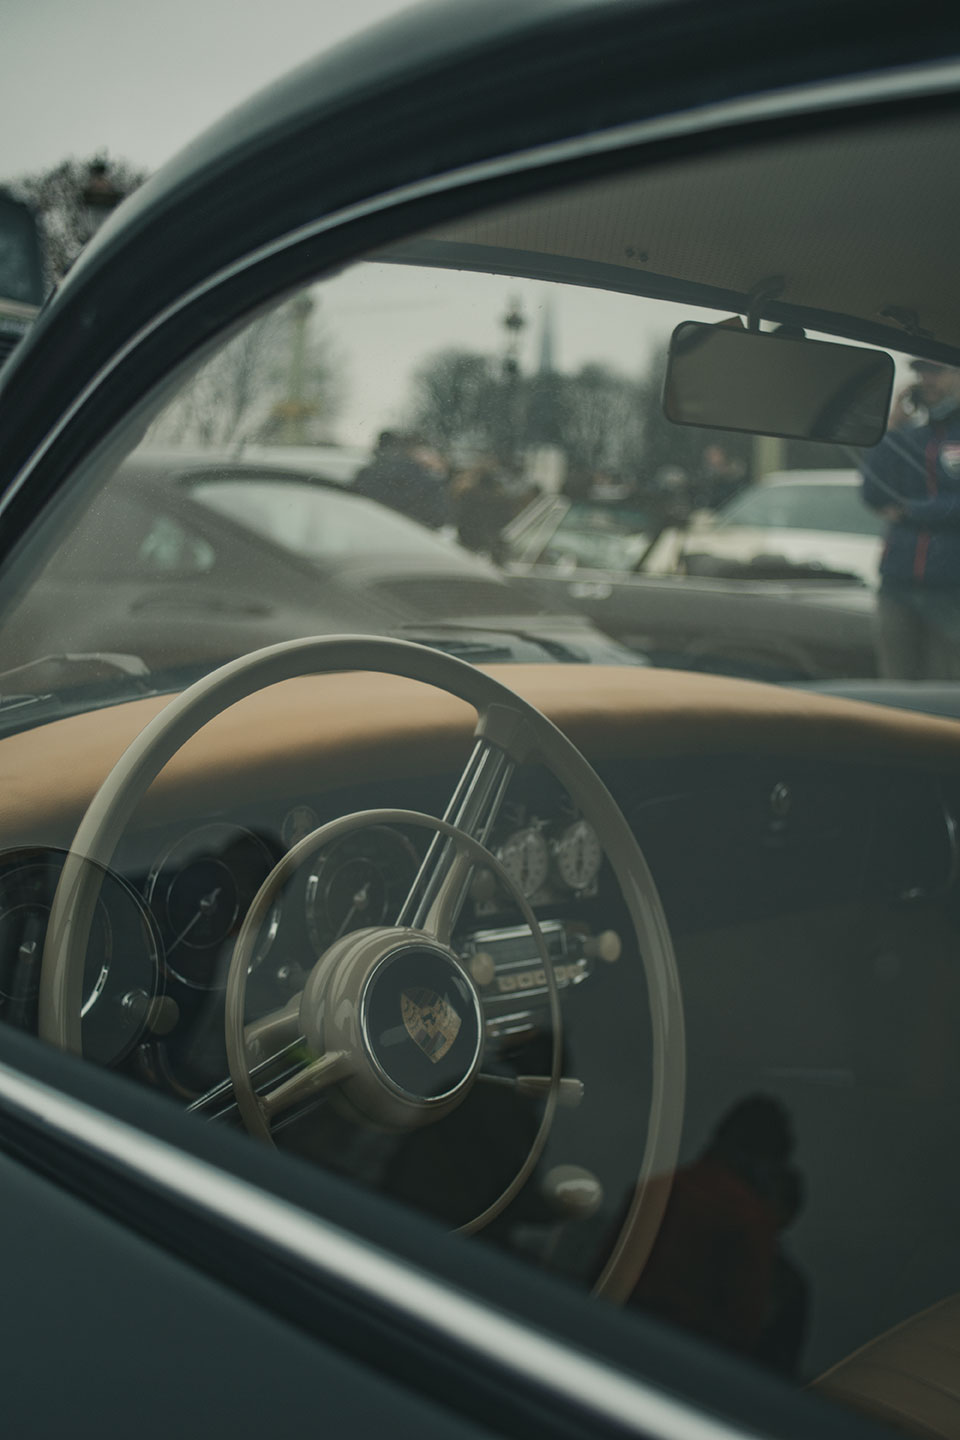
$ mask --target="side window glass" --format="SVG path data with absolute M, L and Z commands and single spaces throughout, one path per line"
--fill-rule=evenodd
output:
M 933 566 L 912 621 L 950 620 L 941 651 L 960 674 L 960 600 L 938 581 L 959 558 L 960 378 L 951 372 L 925 382 L 956 388 L 955 439 L 910 423 L 865 456 L 827 448 L 820 471 L 782 436 L 669 425 L 662 408 L 667 341 L 690 314 L 719 327 L 729 314 L 598 285 L 595 253 L 622 260 L 622 216 L 644 215 L 644 174 L 603 180 L 589 206 L 565 196 L 515 216 L 490 270 L 446 269 L 383 253 L 318 282 L 163 389 L 167 411 L 112 438 L 36 525 L 34 574 L 0 595 L 0 671 L 19 670 L 0 729 L 0 1020 L 82 1053 L 215 1125 L 227 1124 L 589 1288 L 805 1383 L 957 1286 L 952 1204 L 960 1169 L 945 1136 L 960 1100 L 957 967 L 960 782 L 947 766 L 946 721 L 913 749 L 923 726 L 783 687 L 735 686 L 734 678 L 847 683 L 878 671 L 877 626 L 902 592 L 879 589 L 884 530 L 897 526 L 910 572 Z M 118 759 L 139 732 L 162 765 L 160 702 L 203 675 L 208 683 L 171 712 L 196 723 L 166 778 Z M 902 529 L 902 505 L 950 501 L 949 526 L 922 543 Z M 512 688 L 584 747 L 574 761 L 524 708 L 517 718 L 493 683 Z M 512 276 L 517 260 L 584 237 L 567 270 Z M 158 776 L 103 817 L 90 800 L 108 775 L 107 795 Z M 100 865 L 80 906 L 72 872 Z M 742 179 L 722 188 L 731 215 Z M 458 243 L 484 241 L 481 220 Z M 234 709 L 236 676 L 252 687 Z

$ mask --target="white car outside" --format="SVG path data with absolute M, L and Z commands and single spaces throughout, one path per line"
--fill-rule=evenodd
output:
M 715 514 L 695 516 L 689 529 L 680 538 L 681 552 L 737 562 L 776 561 L 851 573 L 872 587 L 878 584 L 885 522 L 860 499 L 860 475 L 852 470 L 799 470 L 774 473 L 734 498 Z

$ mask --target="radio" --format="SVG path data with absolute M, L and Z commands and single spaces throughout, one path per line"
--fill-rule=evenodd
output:
M 529 927 L 522 926 L 476 931 L 468 937 L 461 951 L 461 957 L 478 988 L 485 1015 L 487 1031 L 491 1034 L 518 1033 L 541 1024 L 548 999 L 547 978 Z M 593 937 L 582 925 L 556 920 L 540 923 L 558 990 L 563 990 L 580 984 L 590 977 L 596 959 L 612 962 L 619 958 L 621 947 L 619 937 L 612 930 Z

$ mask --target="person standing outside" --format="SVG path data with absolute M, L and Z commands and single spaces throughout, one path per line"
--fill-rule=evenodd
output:
M 917 380 L 897 398 L 885 438 L 862 460 L 862 499 L 886 519 L 889 527 L 880 569 L 881 581 L 877 607 L 879 671 L 884 678 L 960 680 L 960 370 L 919 359 L 911 363 Z
M 385 429 L 379 435 L 375 453 L 370 463 L 355 476 L 352 488 L 358 493 L 400 512 L 428 527 L 437 530 L 449 522 L 449 507 L 443 470 L 417 436 Z

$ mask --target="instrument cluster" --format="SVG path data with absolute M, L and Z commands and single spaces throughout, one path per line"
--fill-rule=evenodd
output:
M 296 802 L 280 815 L 254 817 L 248 825 L 217 817 L 191 827 L 130 837 L 117 861 L 120 874 L 105 870 L 87 944 L 82 1020 L 83 1052 L 103 1064 L 120 1065 L 144 1037 L 178 1048 L 177 1036 L 190 1027 L 195 1055 L 200 1022 L 209 1027 L 208 1056 L 200 1071 L 222 1067 L 222 1025 L 210 1003 L 225 987 L 236 938 L 253 899 L 281 856 L 326 820 L 307 802 Z M 298 993 L 318 957 L 337 939 L 352 930 L 395 922 L 417 876 L 430 837 L 424 830 L 373 824 L 330 843 L 302 865 L 276 901 L 261 928 L 250 965 L 248 996 L 269 1008 Z M 536 908 L 595 896 L 603 859 L 599 838 L 561 790 L 531 782 L 505 802 L 488 843 L 520 893 Z M 0 1020 L 34 1031 L 37 1027 L 39 984 L 48 917 L 67 852 L 39 847 L 0 854 Z M 489 869 L 474 873 L 463 921 L 467 931 L 516 918 L 515 903 Z

